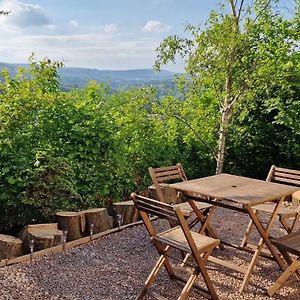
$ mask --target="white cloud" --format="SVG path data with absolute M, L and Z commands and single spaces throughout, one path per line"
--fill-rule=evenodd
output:
M 142 28 L 143 31 L 148 32 L 160 32 L 158 33 L 169 31 L 171 27 L 168 25 L 159 21 L 155 20 L 150 20 L 146 22 L 146 23 Z
M 118 31 L 118 27 L 117 24 L 112 23 L 110 24 L 106 24 L 104 27 L 104 32 L 109 33 L 113 33 L 117 31 Z
M 151 68 L 155 59 L 155 53 L 154 49 L 159 45 L 159 40 L 149 39 L 136 39 L 134 34 L 131 39 L 126 38 L 122 40 L 116 39 L 115 35 L 110 35 L 103 33 L 71 34 L 73 35 L 35 35 L 1 36 L 0 34 L 0 51 L 5 62 L 13 63 L 14 62 L 26 62 L 30 54 L 33 52 L 40 58 L 48 57 L 53 60 L 65 61 L 66 66 L 91 67 L 101 69 L 121 69 L 144 68 Z
M 79 25 L 78 21 L 74 20 L 70 20 L 68 23 L 69 26 L 75 28 L 79 27 Z
M 1 25 L 8 29 L 12 27 L 19 28 L 31 27 L 38 26 L 42 26 L 50 24 L 50 22 L 48 18 L 40 6 L 29 3 L 22 2 L 17 0 L 3 0 L 0 5 L 0 10 L 8 10 L 12 12 L 8 16 L 1 18 Z
M 53 31 L 57 29 L 58 28 L 57 25 L 50 23 L 52 24 L 48 24 L 46 27 L 50 30 Z

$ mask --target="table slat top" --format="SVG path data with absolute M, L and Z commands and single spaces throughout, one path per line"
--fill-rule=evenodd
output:
M 185 192 L 189 194 L 206 196 L 214 198 L 228 200 L 239 204 L 251 206 L 278 199 L 282 197 L 288 196 L 299 189 L 299 188 L 282 184 L 275 183 L 239 176 L 224 173 L 222 174 L 186 181 L 169 185 L 179 191 Z

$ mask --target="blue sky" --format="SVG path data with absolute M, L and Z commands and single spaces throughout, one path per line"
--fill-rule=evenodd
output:
M 46 57 L 64 62 L 66 66 L 116 70 L 140 68 L 152 68 L 156 56 L 155 49 L 166 36 L 174 34 L 183 35 L 184 26 L 189 23 L 195 24 L 204 23 L 208 16 L 211 9 L 215 8 L 219 0 L 50 0 L 0 0 L 0 10 L 11 10 L 9 16 L 0 16 L 0 61 L 14 63 L 26 62 L 31 53 L 35 53 L 38 59 Z M 177 71 L 183 71 L 183 63 L 175 65 L 168 65 L 166 69 Z

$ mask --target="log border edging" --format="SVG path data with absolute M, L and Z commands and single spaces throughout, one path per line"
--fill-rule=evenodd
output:
M 32 254 L 28 254 L 9 259 L 0 260 L 0 268 L 2 267 L 24 262 L 30 261 L 35 258 L 42 257 L 47 255 L 56 253 L 60 253 L 73 248 L 80 245 L 86 244 L 91 241 L 107 235 L 121 231 L 128 228 L 143 224 L 142 220 L 136 222 L 123 225 L 117 228 L 110 229 L 93 235 L 85 237 L 62 244 L 49 248 L 34 252 Z M 156 219 L 157 217 L 152 218 Z

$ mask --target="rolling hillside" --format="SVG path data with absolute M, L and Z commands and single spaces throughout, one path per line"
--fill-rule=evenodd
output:
M 179 74 L 168 71 L 155 72 L 150 69 L 117 70 L 101 70 L 85 68 L 69 68 L 65 68 L 59 69 L 59 75 L 61 78 L 62 84 L 62 88 L 65 89 L 79 88 L 84 86 L 91 80 L 95 80 L 99 82 L 106 82 L 114 89 L 126 89 L 134 86 L 153 85 L 159 88 L 161 87 L 173 89 L 174 85 L 174 76 Z M 0 63 L 0 69 L 7 68 L 12 75 L 16 74 L 16 69 L 20 67 L 27 67 L 27 64 L 16 64 Z

